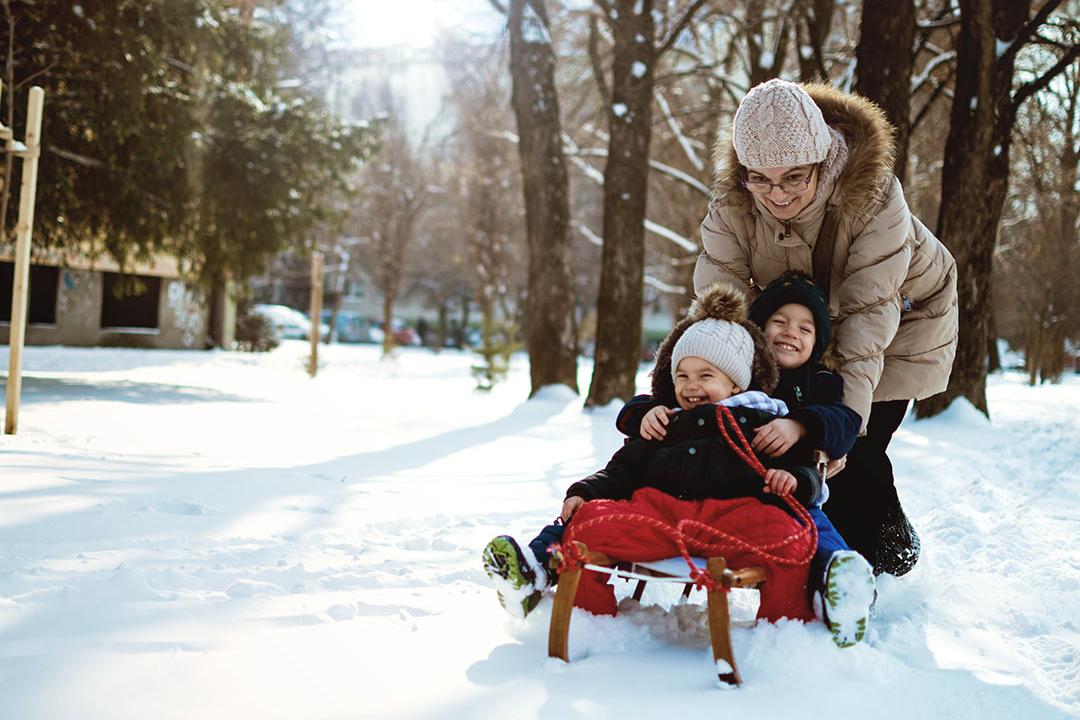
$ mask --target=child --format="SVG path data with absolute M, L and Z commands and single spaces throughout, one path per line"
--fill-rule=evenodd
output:
M 713 499 L 753 497 L 780 505 L 774 496 L 791 492 L 802 505 L 813 506 L 821 502 L 822 481 L 809 462 L 800 462 L 794 457 L 763 458 L 768 468 L 764 482 L 727 443 L 719 431 L 715 403 L 732 407 L 740 427 L 749 437 L 753 428 L 763 427 L 787 409 L 761 392 L 745 392 L 752 385 L 769 391 L 776 384 L 776 368 L 761 331 L 746 319 L 745 301 L 738 291 L 727 285 L 711 288 L 694 304 L 688 317 L 678 324 L 661 347 L 653 381 L 655 390 L 662 375 L 680 412 L 670 420 L 670 431 L 662 442 L 642 438 L 629 440 L 603 469 L 569 487 L 560 520 L 567 523 L 587 501 L 605 498 L 666 504 Z M 510 536 L 499 536 L 490 542 L 484 552 L 485 570 L 500 583 L 500 601 L 510 611 L 524 616 L 538 604 L 540 591 L 556 580 L 547 568 L 548 546 L 562 539 L 563 526 L 557 523 L 545 528 L 524 553 Z M 784 583 L 770 581 L 763 590 L 759 616 L 774 618 L 782 615 Z M 846 601 L 837 594 L 839 607 Z
M 831 458 L 830 471 L 842 470 L 844 458 L 853 445 L 861 423 L 859 415 L 843 404 L 843 382 L 840 376 L 821 363 L 831 335 L 831 325 L 826 298 L 811 278 L 803 273 L 789 270 L 768 285 L 750 307 L 750 318 L 761 327 L 779 368 L 779 383 L 771 395 L 785 403 L 791 412 L 756 429 L 751 445 L 756 452 L 775 457 L 797 450 L 821 449 Z M 867 583 L 865 559 L 850 549 L 818 504 L 808 509 L 818 528 L 818 547 L 811 565 L 811 576 L 821 597 L 823 614 L 837 644 L 845 646 L 862 638 L 864 631 L 846 632 L 836 604 L 841 593 L 869 593 L 862 619 L 863 628 L 873 594 L 872 576 Z M 637 425 L 643 438 L 663 440 L 672 410 L 664 404 L 671 401 L 666 388 L 660 387 L 650 396 L 638 396 L 624 407 L 617 420 L 617 427 L 627 434 L 637 435 Z M 822 500 L 828 499 L 827 485 Z

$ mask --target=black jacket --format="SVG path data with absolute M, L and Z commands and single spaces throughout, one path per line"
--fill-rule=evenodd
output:
M 799 368 L 779 371 L 779 383 L 771 395 L 785 402 L 789 409 L 788 418 L 802 422 L 808 433 L 793 450 L 803 451 L 817 449 L 823 450 L 831 459 L 847 455 L 854 443 L 861 425 L 861 418 L 855 411 L 843 404 L 843 378 L 819 363 L 811 362 Z M 643 417 L 652 408 L 662 404 L 674 406 L 674 399 L 657 398 L 650 395 L 639 395 L 629 401 L 620 412 L 616 421 L 617 430 L 631 438 L 640 438 L 640 428 Z M 747 433 L 747 439 L 753 442 L 753 433 Z
M 615 454 L 605 468 L 572 485 L 567 492 L 567 497 L 578 496 L 588 500 L 603 498 L 628 500 L 635 490 L 645 487 L 656 488 L 677 498 L 691 500 L 755 497 L 774 503 L 777 497 L 763 492 L 763 479 L 736 454 L 721 434 L 717 421 L 716 406 L 710 404 L 678 413 L 670 419 L 667 436 L 660 442 L 631 437 Z M 791 472 L 797 479 L 795 498 L 804 505 L 811 505 L 821 492 L 821 480 L 808 454 L 799 455 L 795 447 L 782 458 L 760 458 L 766 468 L 777 467 Z M 757 409 L 738 407 L 732 409 L 733 416 L 748 440 L 752 437 L 752 429 L 771 421 L 775 416 Z

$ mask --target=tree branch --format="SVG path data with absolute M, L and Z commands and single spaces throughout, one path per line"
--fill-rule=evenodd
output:
M 1018 30 L 1016 36 L 1005 51 L 999 58 L 999 62 L 1016 54 L 1028 40 L 1047 19 L 1052 12 L 1060 5 L 1061 0 L 1049 0 L 1041 7 L 1033 17 Z
M 686 27 L 690 23 L 694 16 L 708 0 L 695 0 L 691 6 L 687 8 L 681 17 L 673 23 L 672 28 L 667 38 L 662 41 L 657 50 L 656 57 L 658 58 L 667 51 Z
M 1028 97 L 1046 87 L 1052 79 L 1069 67 L 1080 55 L 1080 45 L 1074 45 L 1061 57 L 1057 63 L 1041 76 L 1035 80 L 1021 85 L 1013 97 L 1012 106 L 1013 112 L 1017 111 L 1020 106 Z
M 606 108 L 611 104 L 611 94 L 608 87 L 599 48 L 599 34 L 596 16 L 591 14 L 589 21 L 588 53 L 600 96 Z
M 911 122 L 909 130 L 909 136 L 916 128 L 924 118 L 928 111 L 933 105 L 939 96 L 943 94 L 947 94 L 947 86 L 955 74 L 957 65 L 953 64 L 950 68 L 948 73 L 944 79 L 937 81 L 930 97 Z
M 504 16 L 507 15 L 507 10 L 505 6 L 498 0 L 489 0 L 489 2 L 495 9 L 497 11 Z

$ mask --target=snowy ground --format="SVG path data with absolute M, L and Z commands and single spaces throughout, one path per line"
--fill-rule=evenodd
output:
M 302 372 L 305 344 L 291 341 L 270 355 L 94 349 L 27 348 L 19 435 L 0 437 L 0 718 L 449 718 L 698 717 L 695 710 L 756 719 L 817 714 L 833 718 L 1059 718 L 1080 716 L 1080 421 L 1080 378 L 1032 389 L 1014 374 L 990 379 L 991 425 L 967 405 L 931 421 L 907 421 L 892 445 L 901 494 L 923 539 L 923 559 L 908 577 L 883 581 L 867 644 L 841 652 L 819 623 L 736 628 L 735 648 L 747 684 L 734 693 L 714 686 L 703 613 L 696 604 L 669 615 L 645 606 L 614 619 L 575 615 L 571 636 L 572 665 L 545 658 L 549 599 L 524 623 L 502 613 L 480 567 L 479 552 L 490 536 L 508 531 L 525 538 L 556 514 L 566 485 L 602 464 L 619 443 L 612 409 L 585 414 L 577 397 L 555 390 L 527 403 L 527 367 L 519 361 L 508 381 L 487 395 L 472 391 L 468 356 L 409 349 L 384 362 L 372 346 L 327 348 L 317 380 Z M 740 592 L 737 617 L 752 618 L 754 594 Z M 666 596 L 649 587 L 646 605 Z

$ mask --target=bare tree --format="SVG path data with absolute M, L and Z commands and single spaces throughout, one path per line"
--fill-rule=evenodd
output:
M 990 276 L 991 264 L 1008 183 L 1010 151 L 1015 120 L 1019 107 L 1080 57 L 1080 45 L 1056 42 L 1041 46 L 1036 59 L 1053 55 L 1032 78 L 1018 83 L 1015 70 L 1019 52 L 1034 40 L 1060 4 L 1060 0 L 1048 0 L 1032 16 L 1029 0 L 960 0 L 961 16 L 956 83 L 944 163 L 938 233 L 956 259 L 958 268 L 959 344 L 947 391 L 920 402 L 916 411 L 923 417 L 940 412 L 961 395 L 987 415 L 986 388 Z
M 386 356 L 392 352 L 395 340 L 392 329 L 395 303 L 402 288 L 407 250 L 413 239 L 419 213 L 428 198 L 427 178 L 405 131 L 403 117 L 399 114 L 392 114 L 385 125 L 381 150 L 364 169 L 360 201 L 357 208 L 356 221 L 360 232 L 371 239 L 369 246 L 374 255 L 375 279 L 383 295 L 383 351 Z
M 856 74 L 855 91 L 878 104 L 895 129 L 895 156 L 894 173 L 903 181 L 906 168 L 912 87 L 913 47 L 916 14 L 914 0 L 864 0 L 860 36 L 856 52 Z
M 454 138 L 456 189 L 460 210 L 457 214 L 459 231 L 465 234 L 469 267 L 472 271 L 475 301 L 479 308 L 481 330 L 479 351 L 483 363 L 473 368 L 480 389 L 490 389 L 506 371 L 510 353 L 517 348 L 517 313 L 513 301 L 515 281 L 510 262 L 519 239 L 514 218 L 519 216 L 521 191 L 514 181 L 517 168 L 512 156 L 513 147 L 506 139 L 508 125 L 513 121 L 501 110 L 509 93 L 489 48 L 470 48 L 462 44 L 446 43 L 444 61 L 453 91 L 453 102 L 459 122 Z
M 1080 251 L 1077 223 L 1080 218 L 1080 198 L 1075 190 L 1080 160 L 1080 63 L 1073 63 L 1060 80 L 1023 107 L 1017 121 L 1016 141 L 1019 156 L 1012 170 L 1010 195 L 1003 223 L 1003 232 L 995 263 L 995 315 L 1001 319 L 1002 335 L 1012 339 L 1014 346 L 1023 347 L 1030 383 L 1059 381 L 1064 370 L 1066 340 L 1080 335 L 1080 263 L 1076 262 Z
M 529 265 L 526 329 L 527 347 L 530 360 L 531 395 L 545 385 L 563 384 L 577 391 L 576 362 L 577 352 L 572 273 L 570 266 L 569 206 L 567 172 L 562 146 L 559 105 L 554 76 L 556 60 L 551 41 L 551 25 L 544 0 L 510 0 L 508 12 L 511 64 L 513 84 L 512 101 L 517 121 L 526 213 Z
M 645 235 L 645 226 L 656 65 L 705 5 L 705 0 L 696 0 L 679 4 L 656 3 L 651 0 L 596 0 L 599 12 L 613 39 L 608 119 L 609 141 L 604 177 L 603 253 L 597 311 L 597 333 L 594 368 L 587 405 L 603 405 L 615 398 L 628 398 L 632 395 L 641 352 Z M 595 69 L 602 96 L 609 94 L 603 67 Z

